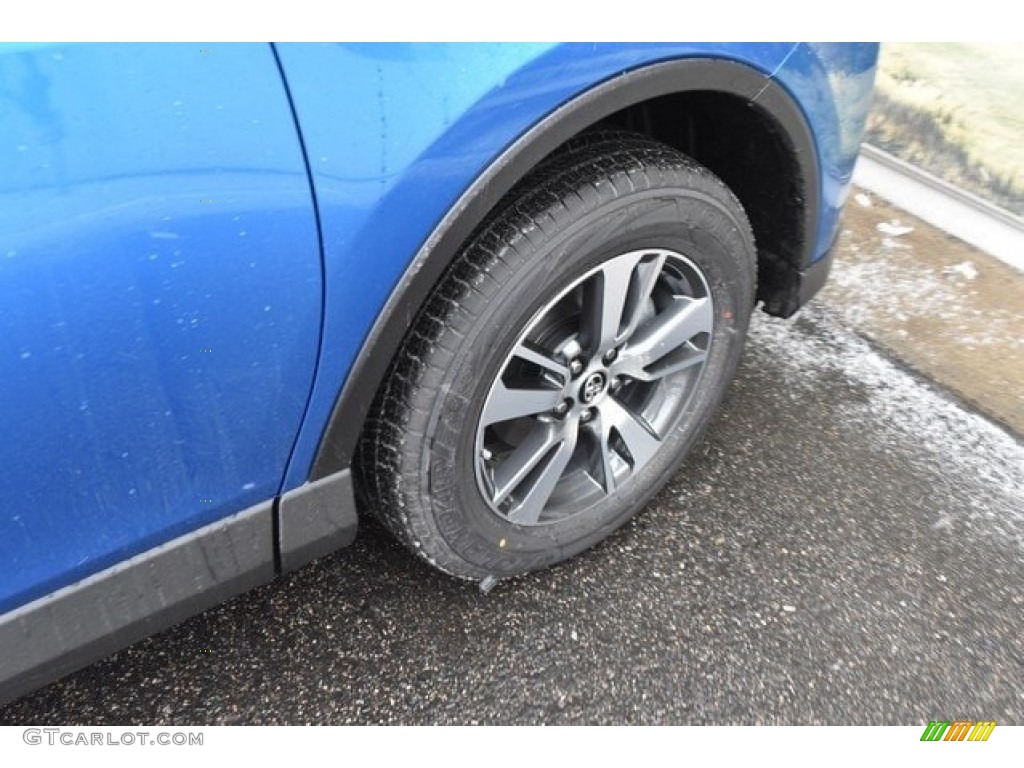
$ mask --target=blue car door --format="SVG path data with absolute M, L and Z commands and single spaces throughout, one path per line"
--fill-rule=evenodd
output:
M 0 612 L 12 609 L 155 545 L 277 495 L 312 387 L 321 318 L 321 265 L 313 203 L 300 141 L 273 49 L 263 44 L 221 45 L 0 45 Z

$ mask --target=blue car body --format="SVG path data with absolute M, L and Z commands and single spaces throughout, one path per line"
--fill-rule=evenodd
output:
M 0 45 L 0 427 L 0 586 L 1 698 L 9 698 L 166 624 L 347 542 L 355 532 L 354 513 L 324 510 L 332 505 L 354 509 L 346 473 L 349 449 L 387 356 L 387 339 L 405 327 L 430 276 L 443 266 L 445 238 L 455 242 L 542 153 L 587 123 L 676 93 L 727 94 L 736 109 L 765 106 L 806 180 L 787 200 L 803 219 L 762 254 L 766 276 L 777 263 L 780 284 L 761 295 L 771 312 L 790 315 L 819 285 L 851 176 L 870 96 L 878 47 L 871 44 L 590 44 L 348 44 Z M 759 227 L 773 238 L 770 209 Z M 744 154 L 740 144 L 708 155 Z M 744 202 L 770 196 L 752 188 Z

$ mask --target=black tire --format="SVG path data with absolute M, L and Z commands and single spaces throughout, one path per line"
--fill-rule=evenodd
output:
M 755 298 L 756 260 L 752 234 L 742 207 L 718 177 L 674 149 L 637 135 L 608 130 L 578 137 L 532 172 L 474 234 L 440 281 L 408 332 L 379 392 L 359 445 L 355 471 L 361 498 L 392 533 L 417 554 L 444 571 L 462 578 L 504 577 L 552 565 L 596 544 L 634 515 L 668 481 L 707 426 L 736 370 Z M 668 376 L 649 384 L 629 377 L 592 376 L 573 402 L 575 449 L 559 442 L 576 474 L 559 476 L 560 508 L 549 496 L 544 503 L 560 514 L 549 522 L 500 510 L 496 483 L 483 456 L 493 458 L 482 446 L 510 421 L 486 427 L 483 410 L 497 379 L 522 362 L 510 352 L 535 342 L 520 336 L 539 322 L 555 327 L 563 316 L 591 323 L 594 312 L 585 308 L 593 280 L 609 281 L 603 269 L 621 254 L 660 249 L 686 258 L 657 277 L 649 297 L 635 298 L 640 272 L 630 271 L 631 315 L 661 313 L 667 282 L 694 291 L 688 302 L 709 301 L 713 329 L 676 348 L 672 355 L 705 353 L 698 374 L 672 372 L 673 377 L 689 376 L 686 393 L 674 377 L 660 398 L 678 411 L 643 464 L 617 427 L 586 427 L 581 419 L 603 418 L 601 408 L 585 406 L 598 396 L 606 410 L 620 405 L 607 387 L 617 385 L 638 403 L 648 403 Z M 575 510 L 570 480 L 596 495 L 589 505 Z M 526 429 L 559 428 L 548 414 L 531 417 Z M 595 324 L 571 336 L 597 349 Z M 584 275 L 599 272 L 600 278 L 588 277 L 553 306 L 551 301 Z M 663 270 L 668 261 L 642 256 L 645 270 Z M 555 472 L 549 452 L 533 473 Z M 566 376 L 544 386 L 576 387 Z M 666 326 L 662 313 L 641 322 Z M 532 479 L 526 490 L 516 492 L 524 499 L 540 480 Z M 587 450 L 604 463 L 598 473 Z M 687 265 L 696 267 L 696 277 L 684 275 Z

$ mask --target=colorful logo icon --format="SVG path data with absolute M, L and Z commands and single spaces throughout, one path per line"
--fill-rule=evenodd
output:
M 930 721 L 921 737 L 920 741 L 987 741 L 997 723 L 993 721 Z

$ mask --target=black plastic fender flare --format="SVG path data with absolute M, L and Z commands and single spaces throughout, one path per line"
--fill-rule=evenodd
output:
M 622 109 L 654 98 L 688 91 L 713 91 L 741 97 L 770 117 L 781 135 L 790 144 L 801 177 L 798 181 L 804 203 L 802 249 L 796 265 L 802 271 L 810 265 L 820 209 L 819 163 L 815 142 L 800 108 L 784 88 L 762 72 L 734 61 L 694 58 L 659 63 L 632 70 L 594 86 L 549 114 L 516 140 L 475 179 L 424 242 L 404 272 L 366 338 L 342 388 L 321 441 L 309 479 L 314 481 L 346 469 L 351 463 L 364 420 L 396 350 L 414 317 L 449 263 L 485 216 L 537 163 L 571 137 Z

